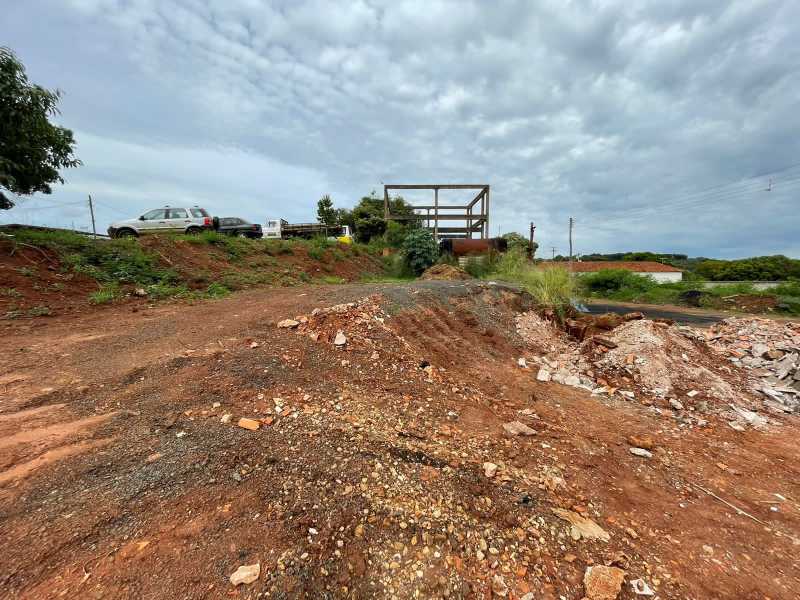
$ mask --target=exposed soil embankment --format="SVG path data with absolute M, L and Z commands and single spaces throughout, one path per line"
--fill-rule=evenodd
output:
M 539 361 L 552 360 L 548 353 L 578 344 L 559 333 L 517 327 L 531 302 L 513 291 L 477 282 L 446 281 L 396 285 L 311 286 L 251 290 L 214 302 L 157 305 L 134 313 L 124 305 L 89 315 L 55 316 L 42 326 L 0 337 L 0 352 L 6 358 L 0 380 L 6 399 L 0 408 L 0 526 L 6 545 L 0 560 L 0 584 L 9 598 L 203 598 L 207 597 L 422 598 L 580 598 L 588 593 L 583 580 L 589 567 L 621 568 L 621 600 L 636 599 L 630 583 L 640 579 L 661 598 L 795 598 L 800 579 L 796 558 L 800 520 L 795 416 L 776 413 L 766 427 L 733 429 L 726 416 L 709 409 L 704 424 L 686 416 L 696 411 L 647 405 L 647 395 L 593 394 L 579 386 L 537 380 Z M 634 333 L 622 326 L 606 334 L 620 348 Z M 228 578 L 241 567 L 258 575 L 235 587 Z
M 297 241 L 255 241 L 212 235 L 191 238 L 168 236 L 143 237 L 136 240 L 93 240 L 74 234 L 60 232 L 12 230 L 13 237 L 0 237 L 0 321 L 35 318 L 86 310 L 94 306 L 124 302 L 141 305 L 168 298 L 218 297 L 236 290 L 263 285 L 292 286 L 304 283 L 335 283 L 355 281 L 366 275 L 383 273 L 383 263 L 363 248 L 344 244 Z

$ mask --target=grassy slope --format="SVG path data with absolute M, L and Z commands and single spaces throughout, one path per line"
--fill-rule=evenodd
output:
M 90 302 L 98 304 L 111 302 L 142 288 L 150 299 L 221 297 L 234 290 L 260 285 L 296 285 L 302 283 L 341 283 L 379 274 L 384 271 L 384 264 L 365 246 L 355 244 L 349 246 L 321 239 L 309 240 L 254 240 L 224 236 L 211 232 L 195 236 L 150 236 L 138 239 L 102 240 L 94 241 L 87 237 L 69 232 L 26 229 L 13 231 L 13 239 L 4 239 L 3 244 L 9 255 L 28 251 L 34 258 L 43 253 L 57 257 L 59 270 L 65 276 L 68 286 L 74 278 L 96 281 L 96 289 L 88 294 Z M 6 298 L 23 297 L 26 291 L 3 286 L 0 291 Z M 36 268 L 34 264 L 27 275 L 35 280 Z

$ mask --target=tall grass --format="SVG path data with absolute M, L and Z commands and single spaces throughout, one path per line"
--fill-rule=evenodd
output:
M 579 296 L 579 291 L 575 280 L 566 268 L 556 266 L 548 268 L 537 268 L 528 258 L 524 250 L 512 249 L 504 254 L 496 261 L 494 269 L 489 275 L 501 280 L 517 283 L 526 291 L 530 293 L 534 299 L 541 307 L 553 309 L 558 314 L 563 316 L 573 300 Z

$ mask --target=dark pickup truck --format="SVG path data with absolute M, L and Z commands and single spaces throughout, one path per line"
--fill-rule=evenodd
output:
M 251 223 L 243 219 L 234 217 L 223 217 L 215 219 L 214 227 L 217 232 L 228 235 L 251 238 L 254 239 L 263 237 L 261 225 Z

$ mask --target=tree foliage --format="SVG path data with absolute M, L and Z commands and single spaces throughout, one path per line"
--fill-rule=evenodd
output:
M 334 208 L 332 199 L 327 193 L 318 200 L 317 207 L 317 221 L 329 226 L 333 226 L 338 224 L 338 216 L 337 212 Z
M 360 201 L 354 208 L 352 212 L 354 236 L 358 242 L 367 243 L 372 239 L 382 236 L 387 232 L 387 222 L 384 217 L 384 202 L 374 191 L 368 196 L 362 197 Z M 390 197 L 389 204 L 392 215 L 411 216 L 414 212 L 401 196 Z M 417 221 L 405 221 L 403 226 L 408 232 L 418 226 Z
M 438 246 L 430 230 L 418 228 L 409 232 L 405 237 L 402 246 L 404 260 L 408 269 L 416 275 L 420 274 L 435 263 L 438 257 Z
M 500 236 L 508 242 L 508 250 L 521 249 L 526 253 L 530 252 L 532 258 L 539 246 L 538 242 L 533 241 L 533 246 L 531 249 L 531 244 L 528 238 L 517 232 L 510 232 Z
M 782 255 L 765 256 L 734 260 L 704 260 L 695 266 L 695 272 L 703 278 L 714 281 L 782 281 L 800 278 L 800 260 L 792 259 Z
M 24 67 L 11 50 L 0 46 L 0 186 L 15 194 L 28 195 L 38 192 L 48 194 L 52 192 L 50 184 L 63 181 L 59 169 L 79 166 L 80 162 L 74 155 L 74 138 L 71 130 L 51 124 L 49 117 L 57 115 L 60 90 L 51 91 L 29 82 Z M 0 208 L 7 209 L 13 206 L 13 199 L 0 192 Z

